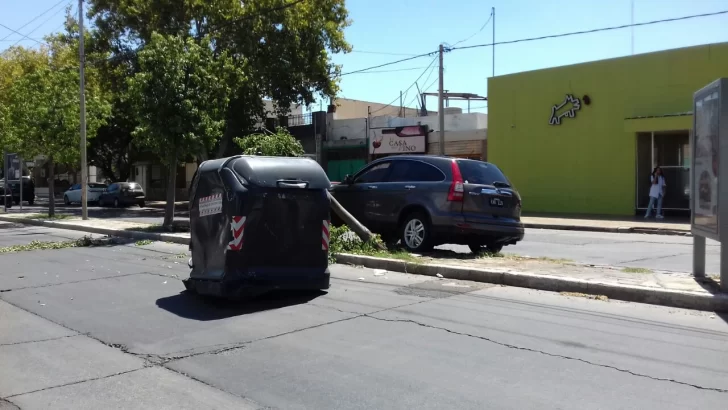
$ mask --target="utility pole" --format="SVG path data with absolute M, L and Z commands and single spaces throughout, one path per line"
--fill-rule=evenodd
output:
M 400 91 L 400 117 L 404 117 L 404 113 L 403 98 L 403 93 L 404 92 Z
M 371 128 L 370 129 L 371 123 L 371 106 L 367 106 L 367 117 L 365 126 L 366 132 L 367 155 L 367 163 L 371 162 L 372 160 L 371 147 L 370 132 Z
M 9 188 L 8 181 L 7 173 L 8 171 L 7 160 L 8 154 L 7 156 L 7 151 L 3 151 L 3 158 L 2 162 L 4 183 L 3 190 L 3 204 L 4 212 L 7 213 L 7 200 L 8 186 Z
M 438 105 L 439 127 L 439 154 L 445 156 L 445 145 L 444 114 L 444 69 L 443 62 L 444 46 L 440 43 L 439 50 L 439 86 Z
M 87 145 L 86 147 L 86 118 L 85 95 L 85 62 L 84 39 L 84 23 L 83 0 L 79 0 L 79 49 L 80 81 L 80 146 L 81 168 L 81 184 L 82 190 L 81 194 L 82 214 L 82 219 L 87 221 L 88 217 L 87 195 L 88 185 Z
M 492 75 L 494 78 L 495 74 L 495 9 L 496 8 L 492 7 Z
M 631 0 L 631 51 L 631 55 L 634 55 L 634 0 Z

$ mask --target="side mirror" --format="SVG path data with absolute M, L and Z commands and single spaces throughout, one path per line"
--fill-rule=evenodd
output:
M 351 175 L 347 174 L 344 178 L 342 183 L 348 185 L 352 184 L 353 183 L 353 179 Z

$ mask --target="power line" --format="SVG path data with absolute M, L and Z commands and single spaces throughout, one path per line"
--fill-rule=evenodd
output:
M 36 31 L 49 21 L 51 19 L 55 17 L 59 12 L 64 10 L 65 8 L 64 9 L 60 9 L 58 10 L 46 19 L 39 25 L 34 29 L 27 33 L 28 34 L 23 37 L 29 38 L 28 36 Z M 10 47 L 12 47 L 16 46 L 18 44 L 23 41 L 25 40 L 21 38 L 15 43 Z
M 387 70 L 381 70 L 367 71 L 359 73 L 358 74 L 382 73 L 400 72 L 404 71 L 408 71 L 419 70 L 427 67 L 412 67 L 410 68 L 397 69 Z
M 33 41 L 41 45 L 45 45 L 45 43 L 29 37 L 19 32 L 8 27 L 1 23 L 0 22 L 0 27 L 2 27 L 16 34 L 18 34 L 25 38 L 26 39 Z
M 434 71 L 435 71 L 435 67 L 433 66 L 430 70 L 428 75 L 423 82 L 423 84 L 426 84 L 429 79 Z M 412 104 L 412 102 L 417 101 L 419 102 L 420 94 L 417 94 L 410 103 L 407 104 L 408 106 Z
M 376 51 L 353 50 L 352 50 L 351 52 L 354 53 L 368 54 L 379 55 L 403 56 L 415 56 L 415 54 L 407 53 L 382 52 Z
M 617 30 L 626 28 L 643 26 L 707 17 L 728 14 L 728 10 L 716 12 L 685 16 L 667 19 L 656 20 L 652 21 L 622 25 L 581 31 L 535 37 L 492 43 L 468 46 L 452 47 L 446 47 L 444 52 L 449 52 L 455 50 L 460 50 L 476 48 L 489 47 L 496 45 L 502 45 L 533 41 L 571 36 Z M 363 72 L 382 67 L 393 65 L 438 53 L 438 50 L 432 52 L 416 55 L 411 57 L 390 62 L 341 74 L 341 76 Z
M 17 41 L 16 39 L 0 39 L 0 42 L 10 42 Z M 37 38 L 32 38 L 32 40 L 36 41 L 40 41 L 44 39 L 39 37 Z
M 471 39 L 484 30 L 493 18 L 493 13 L 491 10 L 491 13 L 489 17 L 485 23 L 481 26 L 481 28 L 470 36 L 464 39 L 457 42 L 453 45 L 453 47 L 457 45 L 467 41 Z
M 459 50 L 476 48 L 489 47 L 496 45 L 502 45 L 556 38 L 610 31 L 634 27 L 646 26 L 651 25 L 693 19 L 698 18 L 715 16 L 724 14 L 728 14 L 728 10 L 716 12 L 692 15 L 666 19 L 656 20 L 645 22 L 628 24 L 573 32 L 551 35 L 514 40 L 468 46 L 452 47 L 451 50 Z
M 420 75 L 404 92 L 408 92 L 411 88 L 415 86 L 415 85 L 433 65 L 435 61 L 436 61 L 438 57 L 436 56 L 425 69 Z M 384 109 L 391 106 L 401 97 L 397 96 L 393 101 L 386 105 L 370 113 L 371 114 L 375 113 Z
M 67 0 L 61 0 L 42 13 L 36 16 L 32 19 L 17 29 L 17 30 L 21 30 L 35 21 L 49 12 L 54 9 L 61 4 L 67 2 Z M 0 39 L 0 41 L 7 41 L 10 36 L 12 36 L 13 33 L 10 34 Z M 9 40 L 12 41 L 16 41 L 14 40 Z
M 392 65 L 428 56 L 432 56 L 440 51 L 435 51 L 431 52 L 417 55 L 407 58 L 387 63 L 381 64 L 374 66 L 346 73 L 342 73 L 341 76 L 355 74 L 374 69 Z

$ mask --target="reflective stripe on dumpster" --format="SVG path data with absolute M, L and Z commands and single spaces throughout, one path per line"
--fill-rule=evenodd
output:
M 330 222 L 327 220 L 323 220 L 322 231 L 322 250 L 327 251 L 329 248 L 330 235 L 329 230 Z
M 232 216 L 231 227 L 233 238 L 228 244 L 227 249 L 230 250 L 238 251 L 242 248 L 243 242 L 243 237 L 245 225 L 246 217 L 244 216 Z

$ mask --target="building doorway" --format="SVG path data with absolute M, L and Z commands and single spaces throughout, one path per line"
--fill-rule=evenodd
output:
M 637 134 L 637 163 L 636 208 L 638 212 L 646 209 L 649 202 L 650 176 L 654 166 L 661 166 L 667 185 L 666 193 L 663 202 L 663 210 L 680 214 L 690 210 L 690 130 L 676 130 L 676 131 L 642 132 Z

